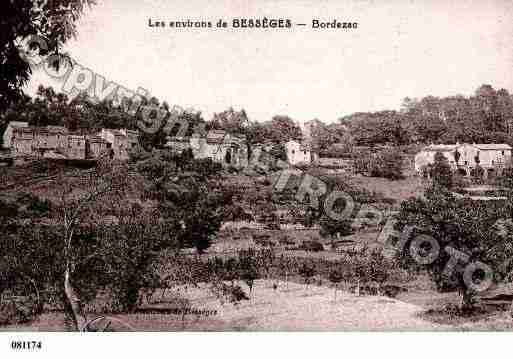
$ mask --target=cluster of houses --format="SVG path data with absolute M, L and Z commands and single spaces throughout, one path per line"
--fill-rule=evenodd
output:
M 242 167 L 247 166 L 248 162 L 248 151 L 246 138 L 241 135 L 235 135 L 222 130 L 210 130 L 204 137 L 197 134 L 185 137 L 169 137 L 165 146 L 176 151 L 182 151 L 187 149 L 191 149 L 195 158 L 210 158 L 215 161 L 223 164 L 227 166 Z
M 510 164 L 512 147 L 507 144 L 477 144 L 457 143 L 455 144 L 441 144 L 428 146 L 416 154 L 414 161 L 415 163 L 415 169 L 418 174 L 429 176 L 429 168 L 434 162 L 435 154 L 440 153 L 445 157 L 453 172 L 458 173 L 464 176 L 470 176 L 476 174 L 476 169 L 481 168 L 483 177 L 486 177 L 500 174 L 505 167 Z
M 104 129 L 92 135 L 72 133 L 63 126 L 49 126 L 41 127 L 29 126 L 27 122 L 11 121 L 3 134 L 3 147 L 10 152 L 12 158 L 40 158 L 73 160 L 96 159 L 105 155 L 116 160 L 128 160 L 130 149 L 138 146 L 138 132 L 124 129 Z M 434 163 L 435 153 L 441 153 L 446 159 L 452 170 L 464 176 L 472 176 L 477 168 L 481 168 L 484 177 L 499 174 L 511 161 L 512 147 L 506 144 L 457 144 L 433 144 L 422 149 L 414 158 L 414 169 L 420 175 L 429 175 L 429 167 Z M 226 166 L 246 167 L 250 160 L 248 145 L 245 136 L 232 134 L 223 130 L 212 130 L 203 136 L 195 134 L 188 137 L 169 137 L 165 147 L 178 151 L 191 149 L 195 158 L 210 158 Z M 290 140 L 283 144 L 288 162 L 293 166 L 313 164 L 330 169 L 342 169 L 349 170 L 347 160 L 335 158 L 322 158 L 311 148 L 308 136 L 304 135 L 302 141 Z M 272 144 L 257 144 L 251 146 L 253 152 L 258 151 L 270 152 Z
M 47 126 L 43 127 L 29 126 L 28 122 L 11 121 L 4 132 L 3 137 L 3 147 L 10 152 L 11 157 L 15 159 L 32 158 L 60 159 L 73 160 L 96 159 L 105 155 L 116 160 L 127 160 L 129 156 L 129 150 L 138 145 L 138 132 L 124 129 L 104 129 L 94 134 L 85 135 L 71 132 L 63 126 Z M 165 146 L 178 152 L 190 148 L 196 158 L 210 158 L 226 166 L 243 167 L 247 166 L 249 162 L 248 144 L 245 136 L 232 134 L 223 130 L 210 130 L 203 136 L 196 134 L 189 137 L 169 137 Z M 313 163 L 317 157 L 311 150 L 306 141 L 296 141 L 290 140 L 284 144 L 288 160 L 293 165 Z M 253 149 L 268 150 L 268 145 L 261 144 L 252 146 Z
M 138 144 L 138 131 L 125 130 L 103 129 L 95 135 L 86 135 L 69 132 L 67 128 L 60 126 L 49 126 L 41 127 L 29 126 L 27 122 L 11 121 L 4 132 L 3 137 L 3 147 L 8 150 L 14 159 L 31 158 L 63 159 L 70 160 L 96 159 L 102 156 L 108 156 L 112 159 L 121 160 L 127 160 L 129 156 L 128 151 Z
M 249 164 L 250 157 L 247 140 L 245 136 L 232 134 L 223 130 L 212 130 L 207 132 L 206 136 L 195 135 L 188 137 L 171 137 L 167 139 L 166 147 L 178 151 L 182 151 L 186 149 L 191 149 L 195 158 L 211 158 L 215 161 L 221 163 L 226 166 L 245 167 Z M 305 141 L 300 141 L 290 140 L 284 143 L 285 150 L 288 162 L 292 165 L 309 164 L 315 162 L 318 157 L 310 148 L 309 144 Z M 269 153 L 274 144 L 254 144 L 250 147 L 253 153 L 261 151 Z

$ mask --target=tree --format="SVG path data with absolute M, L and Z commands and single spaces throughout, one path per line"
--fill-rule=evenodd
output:
M 439 290 L 458 290 L 462 297 L 462 308 L 472 306 L 472 298 L 475 292 L 471 284 L 475 282 L 478 285 L 506 276 L 512 269 L 510 259 L 513 253 L 510 244 L 512 233 L 511 226 L 507 224 L 511 219 L 511 199 L 504 203 L 493 201 L 478 201 L 456 198 L 442 187 L 428 189 L 424 198 L 410 199 L 402 203 L 398 219 L 398 228 L 404 229 L 407 224 L 413 228 L 412 233 L 399 251 L 399 257 L 404 265 L 415 268 L 425 268 Z M 475 271 L 471 281 L 463 275 L 469 264 L 478 262 L 490 266 L 492 273 L 492 278 L 482 269 Z M 456 266 L 446 266 L 456 252 L 461 257 Z M 497 225 L 501 222 L 505 223 L 503 230 L 499 231 Z M 417 238 L 419 247 L 411 243 Z
M 459 161 L 459 160 L 461 157 L 461 156 L 460 152 L 456 149 L 453 154 L 454 159 L 456 164 L 458 165 Z
M 225 130 L 226 131 L 235 134 L 246 134 L 246 130 L 249 124 L 249 120 L 247 115 L 244 109 L 240 111 L 235 111 L 231 106 L 229 109 L 220 113 L 215 113 L 211 122 L 208 124 L 211 129 Z
M 382 177 L 394 180 L 405 178 L 404 177 L 402 172 L 403 168 L 403 156 L 398 150 L 394 149 L 382 151 L 378 157 L 377 162 L 379 163 L 378 167 L 380 168 L 379 172 Z
M 383 177 L 392 180 L 396 180 L 404 178 L 403 171 L 403 156 L 401 152 L 394 148 L 387 149 L 374 154 L 367 151 L 356 156 L 355 163 L 355 170 L 360 173 L 367 173 L 371 176 L 376 177 Z
M 335 269 L 330 270 L 328 278 L 331 283 L 333 283 L 335 288 L 334 293 L 334 301 L 336 301 L 336 295 L 338 287 L 338 285 L 343 279 L 343 275 L 341 271 L 339 269 L 335 268 Z
M 157 201 L 163 219 L 170 228 L 176 228 L 176 236 L 183 247 L 194 247 L 200 255 L 210 246 L 211 241 L 221 226 L 226 210 L 232 204 L 233 192 L 226 190 L 220 180 L 221 166 L 210 159 L 202 159 L 196 160 L 185 154 L 176 155 L 164 152 L 154 152 L 154 156 L 139 164 L 138 167 L 142 174 L 150 184 L 148 188 L 148 196 Z
M 258 265 L 256 256 L 257 255 L 254 249 L 251 248 L 247 250 L 242 250 L 238 252 L 238 263 L 240 274 L 241 279 L 247 284 L 250 290 L 250 297 L 253 290 L 254 281 L 259 278 Z
M 60 182 L 60 198 L 57 206 L 58 216 L 62 224 L 63 229 L 62 238 L 64 244 L 62 261 L 64 264 L 63 283 L 66 300 L 66 307 L 72 319 L 75 329 L 80 330 L 86 326 L 86 318 L 83 312 L 81 301 L 76 289 L 73 285 L 77 267 L 81 260 L 77 255 L 76 233 L 85 221 L 87 216 L 91 216 L 92 205 L 103 198 L 108 194 L 115 197 L 120 195 L 127 184 L 126 181 L 127 177 L 126 170 L 119 166 L 111 167 L 105 163 L 100 162 L 99 167 L 92 171 L 88 175 L 81 178 L 83 183 L 78 184 L 62 175 Z
M 316 273 L 315 267 L 313 263 L 309 264 L 305 262 L 306 263 L 303 263 L 299 270 L 299 273 L 304 279 L 306 287 L 305 287 L 307 290 L 311 279 Z
M 283 143 L 273 144 L 272 146 L 269 152 L 269 153 L 272 157 L 274 160 L 278 160 L 287 161 L 287 155 L 285 147 Z
M 332 237 L 347 236 L 353 233 L 351 226 L 352 221 L 350 219 L 336 220 L 332 219 L 327 216 L 323 216 L 319 222 L 320 226 L 320 235 L 324 237 Z
M 448 162 L 447 158 L 440 152 L 436 152 L 434 158 L 434 162 L 431 171 L 431 175 L 433 182 L 433 184 L 447 188 L 452 188 L 452 171 Z
M 290 140 L 300 140 L 302 137 L 302 133 L 300 128 L 289 116 L 275 115 L 269 123 L 265 123 L 269 130 L 267 134 L 270 141 L 276 143 L 282 143 L 286 142 Z
M 76 27 L 75 23 L 83 13 L 85 7 L 94 4 L 94 0 L 68 0 L 46 1 L 18 0 L 4 2 L 0 19 L 0 31 L 2 35 L 0 41 L 0 79 L 0 111 L 5 109 L 12 103 L 20 98 L 22 93 L 22 88 L 27 82 L 31 74 L 30 64 L 20 54 L 18 42 L 32 36 L 36 36 L 44 39 L 45 43 L 42 47 L 38 49 L 41 55 L 60 55 L 61 46 L 76 34 Z M 36 47 L 37 43 L 33 41 L 31 48 Z

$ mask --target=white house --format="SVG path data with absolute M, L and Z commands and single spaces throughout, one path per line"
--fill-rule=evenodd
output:
M 434 163 L 434 157 L 437 152 L 442 153 L 453 170 L 465 175 L 470 175 L 471 171 L 477 167 L 478 165 L 484 169 L 486 175 L 502 169 L 511 159 L 511 153 L 512 147 L 506 144 L 463 144 L 455 143 L 457 144 L 443 145 L 445 144 L 427 146 L 415 156 L 415 169 L 419 174 L 427 166 Z
M 304 143 L 295 141 L 294 140 L 290 140 L 285 143 L 285 147 L 288 161 L 291 165 L 304 164 L 310 164 L 313 160 L 312 153 L 308 145 Z

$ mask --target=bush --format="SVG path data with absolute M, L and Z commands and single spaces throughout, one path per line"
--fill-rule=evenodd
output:
M 356 173 L 360 173 L 369 175 L 373 177 L 381 177 L 394 180 L 405 178 L 402 172 L 403 166 L 403 157 L 402 153 L 395 149 L 387 149 L 375 154 L 368 152 L 361 153 L 361 155 L 355 158 L 354 165 Z
M 303 263 L 299 270 L 299 274 L 304 278 L 306 286 L 307 287 L 310 282 L 312 277 L 316 275 L 316 270 L 314 264 Z
M 299 248 L 300 249 L 307 251 L 317 252 L 322 251 L 324 251 L 324 247 L 320 242 L 312 240 L 306 240 L 302 242 Z
M 434 184 L 440 186 L 447 188 L 452 188 L 453 184 L 452 172 L 449 164 L 447 159 L 441 152 L 437 152 L 434 157 L 434 161 L 433 165 L 431 169 L 431 176 Z

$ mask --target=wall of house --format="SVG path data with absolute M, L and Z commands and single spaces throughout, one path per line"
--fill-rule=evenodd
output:
M 2 143 L 3 148 L 7 148 L 5 149 L 11 148 L 12 144 L 12 137 L 13 129 L 12 127 L 8 125 L 5 131 L 4 131 L 2 139 L 3 139 L 3 145 Z
M 73 159 L 85 159 L 86 155 L 86 140 L 85 136 L 68 136 L 68 145 L 64 152 L 68 158 Z
M 97 158 L 101 156 L 107 152 L 108 150 L 107 143 L 99 141 L 93 141 L 89 140 L 88 143 L 88 154 L 87 152 L 88 157 L 93 158 Z
M 293 165 L 301 163 L 311 163 L 311 155 L 309 150 L 302 150 L 301 147 L 302 147 L 300 143 L 294 141 L 290 141 L 285 144 L 288 162 Z
M 467 169 L 472 169 L 477 166 L 476 159 L 477 155 L 479 158 L 479 166 L 486 168 L 491 168 L 503 165 L 509 162 L 511 158 L 511 150 L 493 149 L 481 149 L 474 145 L 468 144 L 464 144 L 457 147 L 460 157 L 457 164 L 454 157 L 454 150 L 440 151 L 447 159 L 451 167 L 454 169 L 463 167 Z M 415 170 L 420 172 L 424 166 L 434 163 L 434 157 L 437 151 L 425 151 L 425 150 L 418 153 L 415 157 Z
M 482 150 L 479 152 L 480 164 L 482 166 L 490 166 L 503 165 L 508 162 L 511 157 L 511 152 L 508 150 Z

